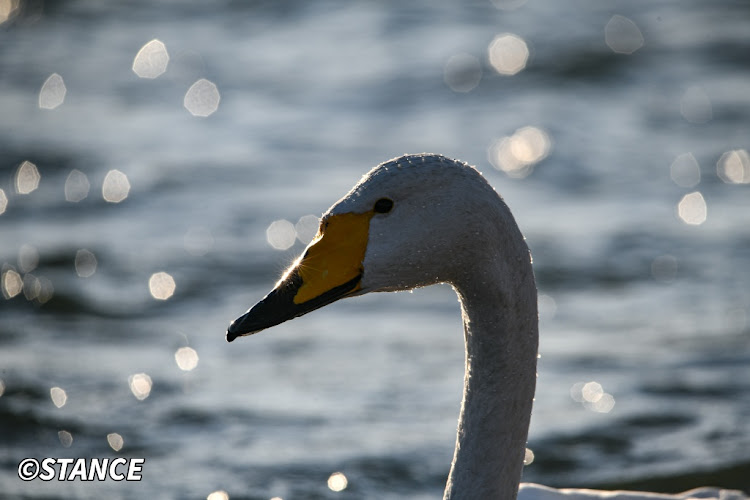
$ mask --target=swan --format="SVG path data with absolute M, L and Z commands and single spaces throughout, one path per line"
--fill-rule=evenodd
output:
M 734 491 L 705 488 L 677 495 L 583 490 L 558 490 L 529 483 L 520 483 L 535 387 L 538 340 L 537 294 L 530 252 L 509 208 L 482 175 L 469 164 L 434 154 L 405 155 L 377 165 L 321 217 L 318 234 L 265 297 L 227 327 L 226 341 L 255 333 L 324 306 L 342 298 L 374 292 L 407 290 L 439 283 L 449 283 L 457 294 L 461 305 L 465 342 L 465 374 L 455 449 L 444 495 L 444 500 L 475 499 L 527 500 L 592 499 L 640 500 L 650 498 L 746 498 L 726 496 Z

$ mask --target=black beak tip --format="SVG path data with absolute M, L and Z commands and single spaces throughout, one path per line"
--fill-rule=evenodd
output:
M 232 342 L 239 337 L 253 333 L 255 333 L 245 328 L 241 328 L 242 320 L 246 317 L 242 315 L 242 317 L 232 321 L 227 329 L 225 336 L 227 342 Z
M 349 281 L 333 288 L 312 299 L 300 304 L 294 303 L 294 297 L 303 282 L 296 271 L 291 273 L 284 284 L 278 286 L 243 315 L 232 322 L 227 329 L 225 336 L 227 342 L 233 342 L 237 337 L 251 335 L 326 305 L 350 294 L 360 282 L 361 274 Z

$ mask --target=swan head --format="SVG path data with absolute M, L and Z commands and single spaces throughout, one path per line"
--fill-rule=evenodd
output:
M 463 162 L 432 154 L 402 156 L 378 165 L 322 216 L 318 233 L 302 254 L 284 274 L 270 293 L 229 326 L 226 337 L 229 342 L 240 336 L 249 335 L 314 310 L 342 298 L 372 292 L 406 290 L 442 282 L 456 283 L 469 268 L 476 268 L 482 258 L 482 242 L 498 236 L 494 221 L 502 219 L 507 207 L 478 171 Z

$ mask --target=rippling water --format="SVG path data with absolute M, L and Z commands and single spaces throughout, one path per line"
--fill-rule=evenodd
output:
M 435 151 L 477 164 L 511 206 L 532 248 L 540 292 L 541 342 L 539 381 L 529 445 L 535 456 L 523 478 L 556 486 L 622 486 L 674 491 L 704 484 L 750 489 L 750 73 L 748 64 L 750 10 L 745 2 L 668 2 L 632 5 L 612 2 L 478 1 L 459 5 L 346 3 L 127 2 L 0 0 L 0 395 L 0 495 L 9 498 L 202 498 L 221 490 L 231 498 L 439 498 L 452 452 L 464 368 L 458 303 L 445 285 L 407 294 L 380 294 L 346 301 L 228 346 L 222 337 L 227 324 L 263 295 L 309 238 L 309 224 L 373 165 L 405 152 Z M 142 482 L 21 482 L 15 471 L 23 457 L 144 457 Z

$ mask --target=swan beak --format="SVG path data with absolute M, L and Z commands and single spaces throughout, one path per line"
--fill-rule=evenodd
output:
M 318 233 L 304 253 L 284 275 L 271 292 L 243 315 L 231 323 L 226 333 L 226 339 L 229 343 L 239 336 L 250 335 L 322 307 L 344 297 L 352 295 L 359 290 L 363 271 L 362 265 L 367 245 L 370 218 L 374 215 L 370 212 L 363 214 L 348 213 L 328 216 L 323 219 Z

